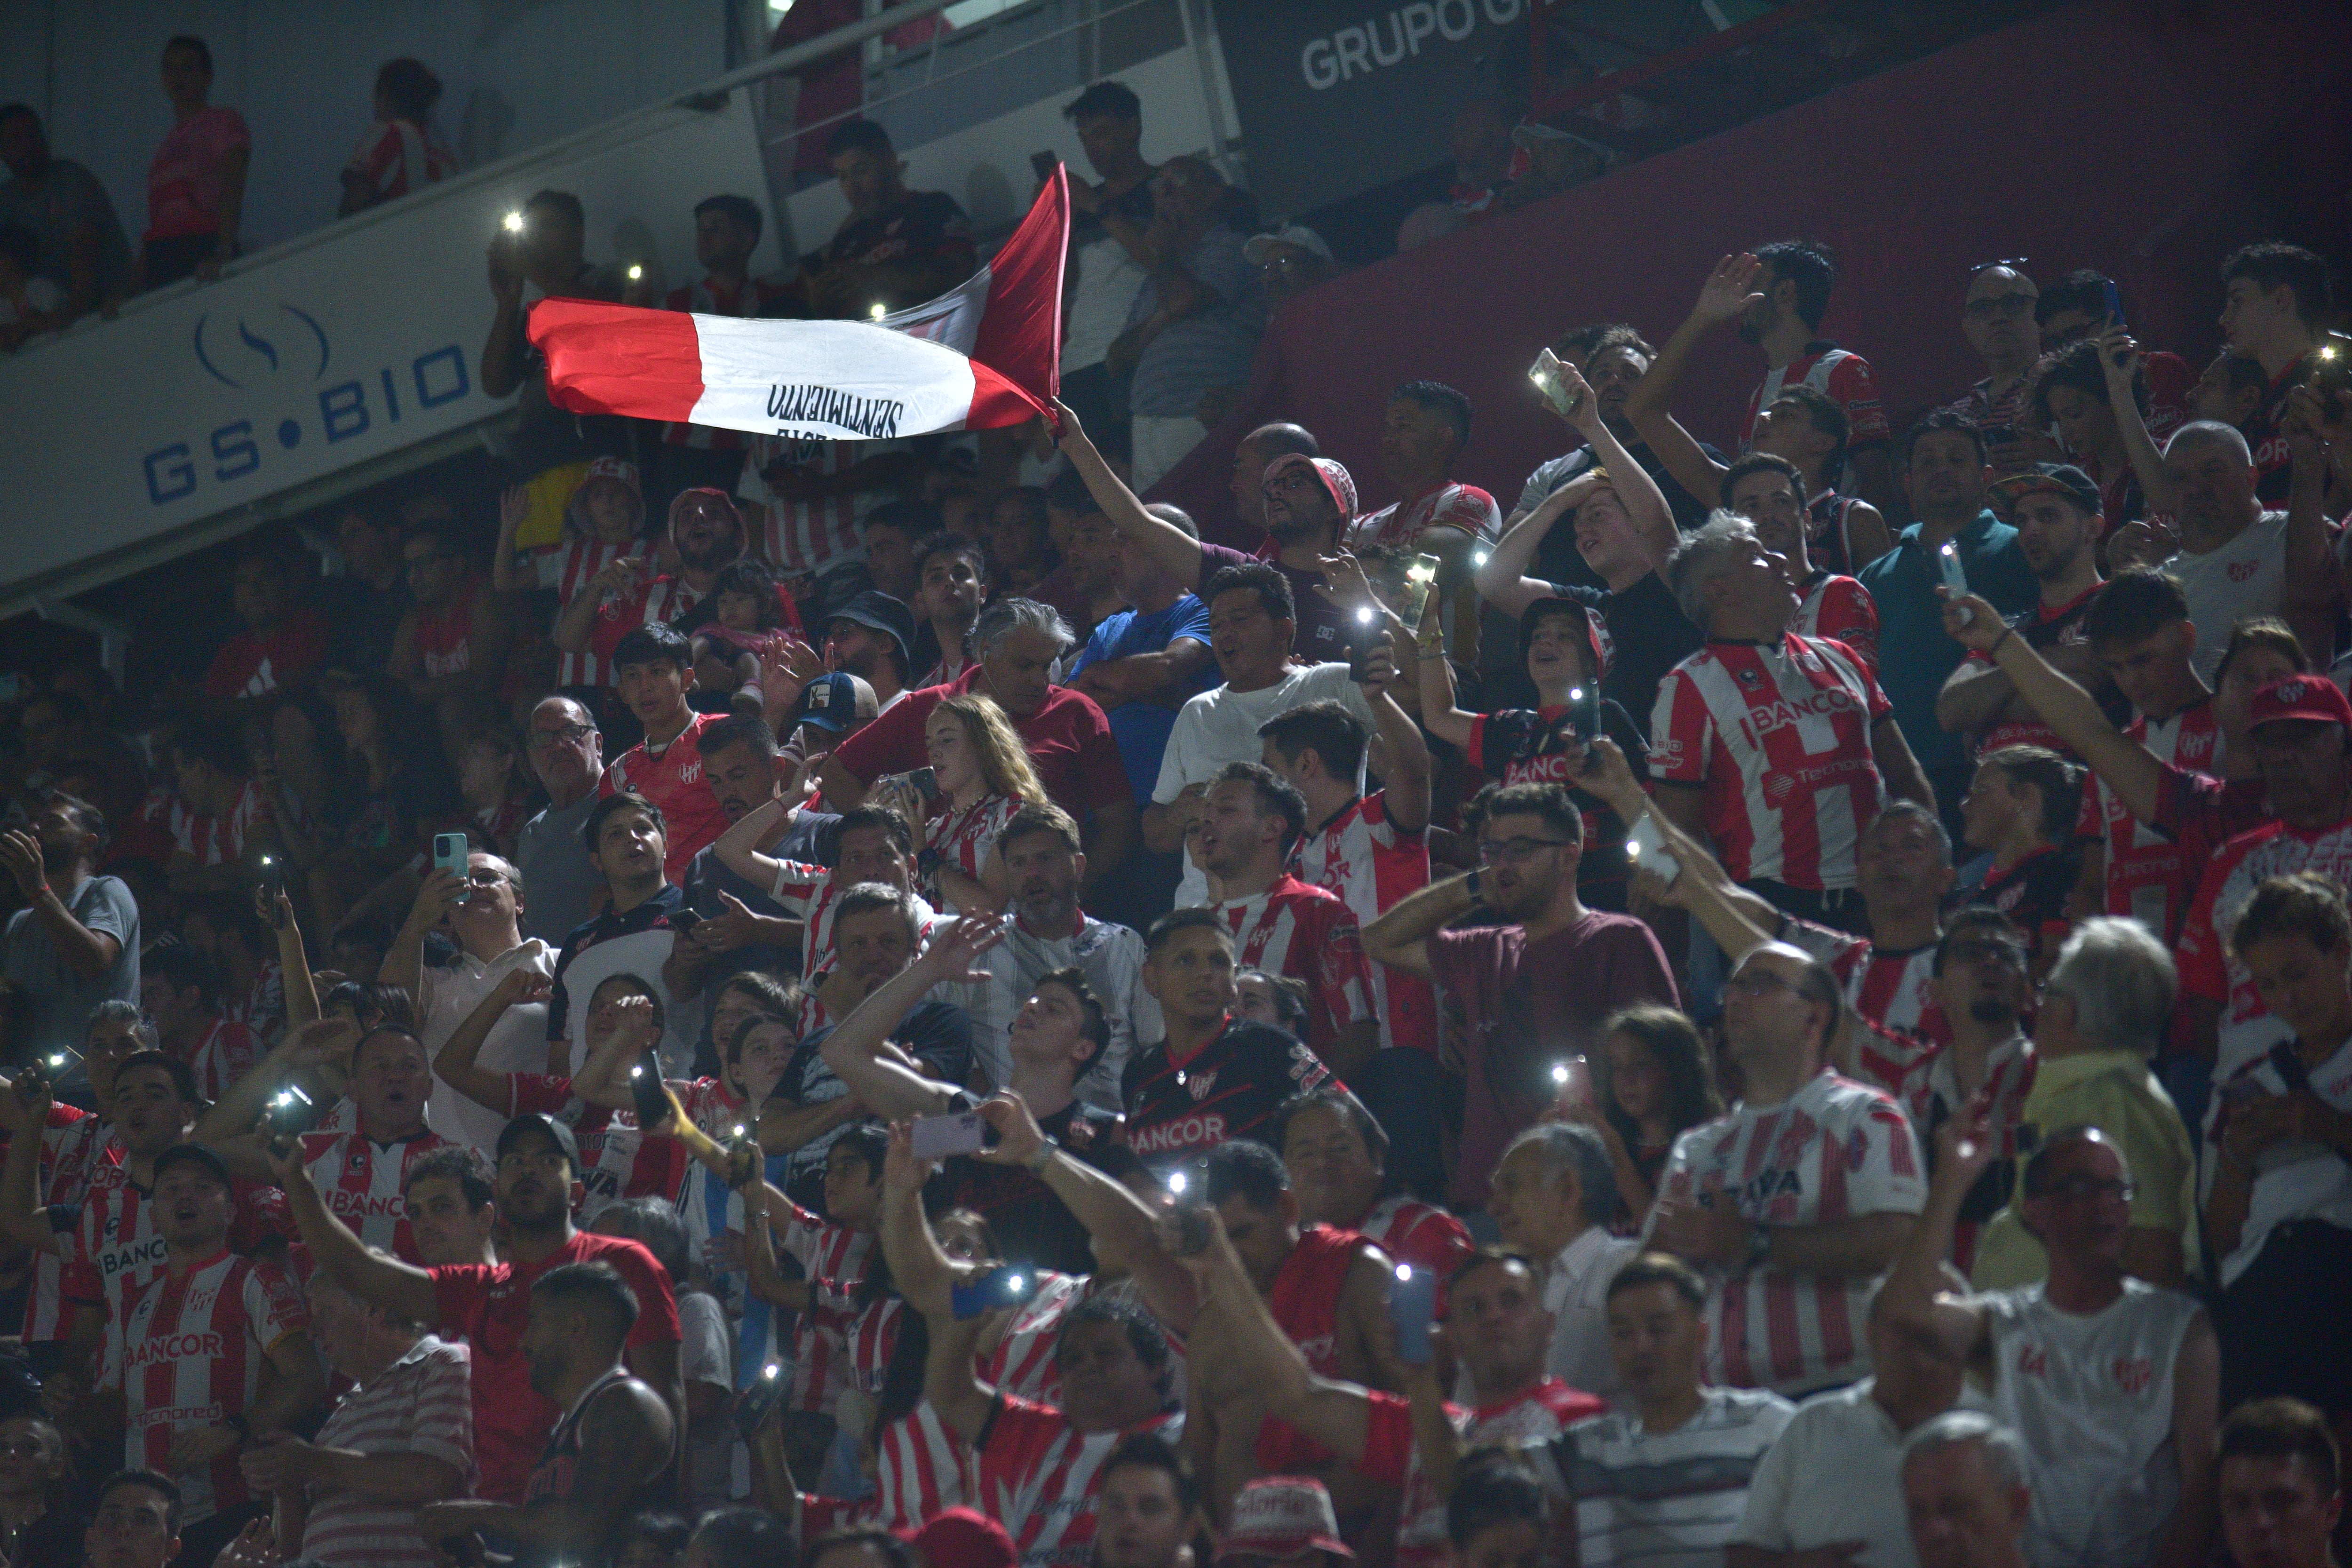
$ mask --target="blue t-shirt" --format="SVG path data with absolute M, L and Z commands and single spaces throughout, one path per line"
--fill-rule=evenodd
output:
M 1188 637 L 1207 645 L 1210 641 L 1209 616 L 1202 601 L 1188 592 L 1162 611 L 1149 615 L 1134 610 L 1120 611 L 1097 626 L 1071 674 L 1072 678 L 1093 663 L 1163 651 L 1176 639 Z M 1107 710 L 1106 717 L 1138 803 L 1150 803 L 1160 772 L 1161 759 L 1177 717 L 1177 709 L 1157 702 L 1129 701 Z M 1220 677 L 1213 661 L 1204 666 L 1182 696 L 1188 697 L 1218 684 Z
M 1935 716 L 1936 700 L 1946 680 L 1965 657 L 1966 650 L 1945 633 L 1942 623 L 1941 574 L 1921 542 L 1923 526 L 1915 523 L 1898 535 L 1895 548 L 1868 563 L 1857 575 L 1874 600 L 1880 623 L 1879 679 L 1908 745 L 1923 769 L 1950 768 L 1968 761 L 1963 737 L 1942 730 Z M 2035 605 L 2040 586 L 2019 547 L 2016 530 L 1985 510 L 1955 535 L 1962 569 L 1972 592 L 1990 601 L 2005 618 Z

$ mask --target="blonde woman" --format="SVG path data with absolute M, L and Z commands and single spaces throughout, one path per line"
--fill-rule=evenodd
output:
M 943 699 L 925 719 L 926 746 L 935 787 L 929 794 L 918 787 L 912 775 L 898 775 L 881 782 L 868 803 L 895 807 L 914 826 L 922 847 L 918 858 L 918 893 L 941 910 L 1001 912 L 1009 899 L 1009 881 L 993 847 L 1004 825 L 1023 805 L 1046 801 L 1046 793 L 1004 710 L 988 696 L 962 691 Z

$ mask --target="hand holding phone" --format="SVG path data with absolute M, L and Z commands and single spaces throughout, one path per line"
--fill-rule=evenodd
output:
M 629 1070 L 629 1088 L 637 1121 L 640 1129 L 649 1129 L 666 1121 L 670 1113 L 670 1103 L 656 1049 L 647 1047 Z
M 1627 845 L 1628 857 L 1635 869 L 1650 871 L 1665 884 L 1671 885 L 1680 874 L 1682 865 L 1664 848 L 1662 834 L 1645 811 L 1634 822 L 1629 831 Z
M 1016 1263 L 999 1267 L 971 1281 L 952 1283 L 950 1289 L 951 1313 L 957 1321 L 968 1321 L 991 1311 L 1016 1307 L 1034 1298 L 1041 1283 L 1034 1270 Z
M 1948 541 L 1938 548 L 1937 565 L 1943 584 L 1954 598 L 1968 595 L 1969 588 L 1955 542 Z M 1974 613 L 1963 605 L 1959 613 L 1961 626 L 1973 625 Z
M 909 1127 L 909 1152 L 917 1160 L 935 1160 L 977 1153 L 989 1145 L 994 1131 L 974 1111 L 914 1117 Z
M 1562 373 L 1564 366 L 1549 347 L 1545 346 L 1528 371 L 1529 376 L 1554 412 L 1564 417 L 1569 416 L 1570 405 L 1570 394 Z
M 1407 1365 L 1423 1366 L 1430 1363 L 1433 1356 L 1430 1331 L 1433 1320 L 1438 1279 L 1434 1271 L 1416 1268 L 1408 1264 L 1397 1264 L 1390 1295 L 1390 1312 L 1396 1338 L 1399 1359 Z

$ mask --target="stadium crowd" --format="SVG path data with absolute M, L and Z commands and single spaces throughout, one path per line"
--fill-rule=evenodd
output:
M 24 1318 L 0 1390 L 0 1554 L 12 1568 L 520 1563 L 628 1568 L 1188 1568 L 1195 1563 L 1683 1568 L 2324 1568 L 2342 1528 L 2337 1447 L 2352 1419 L 2352 704 L 2343 692 L 2352 415 L 2324 259 L 2272 241 L 2218 258 L 2221 353 L 2201 370 L 2132 337 L 2113 281 L 1993 262 L 1941 301 L 1989 374 L 1898 431 L 1862 353 L 1820 338 L 1837 263 L 1801 239 L 1695 259 L 1686 320 L 1569 328 L 1533 373 L 1562 436 L 1510 507 L 1457 476 L 1470 401 L 1427 379 L 1387 395 L 1380 510 L 1297 424 L 1252 429 L 1232 453 L 1234 550 L 1147 492 L 1240 385 L 1266 308 L 1314 279 L 1314 235 L 1255 226 L 1208 162 L 1144 163 L 1135 95 L 1104 82 L 1068 106 L 1096 178 L 1077 175 L 1063 405 L 1019 431 L 820 446 L 565 413 L 521 332 L 530 300 L 628 292 L 586 256 L 578 199 L 545 191 L 491 249 L 485 388 L 520 395 L 511 489 L 364 498 L 240 547 L 227 587 L 240 626 L 195 677 L 132 694 L 65 664 L 10 713 L 0 1277 Z M 906 186 L 886 133 L 859 119 L 827 144 L 851 216 L 784 281 L 747 277 L 760 207 L 717 194 L 697 214 L 701 279 L 662 302 L 706 313 L 852 318 L 933 297 L 978 264 L 957 204 Z M 1738 428 L 1686 429 L 1675 396 L 1697 345 L 1729 330 L 1763 360 Z M 199 268 L 234 248 L 235 196 L 205 235 L 150 235 L 146 262 Z M 60 178 L 27 112 L 0 121 L 17 179 Z M 170 67 L 202 124 L 199 43 Z

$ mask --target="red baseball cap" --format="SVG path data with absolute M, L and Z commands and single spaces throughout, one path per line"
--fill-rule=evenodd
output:
M 2249 703 L 2249 731 L 2268 722 L 2292 720 L 2336 723 L 2352 731 L 2352 703 L 2328 676 L 2315 674 L 2295 674 L 2278 679 L 2259 689 Z
M 1322 458 L 1308 458 L 1302 454 L 1287 453 L 1277 457 L 1265 467 L 1260 483 L 1268 482 L 1277 474 L 1302 464 L 1313 469 L 1337 509 L 1343 523 L 1356 515 L 1358 509 L 1358 492 L 1349 470 L 1336 459 Z
M 932 1568 L 1014 1568 L 1020 1558 L 1013 1542 L 1002 1525 L 968 1505 L 947 1510 L 924 1522 L 919 1528 L 901 1534 Z

